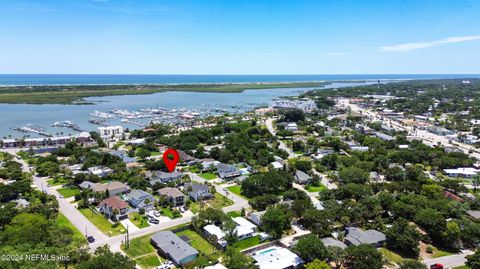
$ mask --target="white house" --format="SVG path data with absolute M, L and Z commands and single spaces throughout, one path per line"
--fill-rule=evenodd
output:
M 446 176 L 455 177 L 472 178 L 477 175 L 480 171 L 480 170 L 477 169 L 472 167 L 460 167 L 462 168 L 448 169 L 444 169 L 444 172 L 448 175 Z
M 260 269 L 286 269 L 295 268 L 305 262 L 298 256 L 296 254 L 285 248 L 276 246 L 273 246 L 253 253 L 252 257 L 257 263 Z
M 224 240 L 225 234 L 218 226 L 211 224 L 210 224 L 203 227 L 204 232 L 208 235 L 212 235 L 216 236 L 217 240 L 217 241 L 221 246 L 225 247 L 227 246 L 227 242 Z
M 257 229 L 257 226 L 242 217 L 236 217 L 231 219 L 237 224 L 235 231 L 237 235 L 237 236 L 240 240 L 243 239 L 249 238 L 254 236 Z

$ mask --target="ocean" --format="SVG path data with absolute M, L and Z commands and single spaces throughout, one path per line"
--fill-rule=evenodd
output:
M 99 84 L 170 84 L 193 83 L 228 83 L 283 82 L 322 81 L 373 80 L 429 79 L 444 78 L 480 78 L 480 74 L 349 74 L 327 75 L 133 75 L 127 74 L 118 75 L 64 74 L 0 74 L 0 85 L 76 85 Z

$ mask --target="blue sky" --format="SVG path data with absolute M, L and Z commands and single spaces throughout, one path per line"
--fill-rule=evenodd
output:
M 480 1 L 408 0 L 297 1 L 239 0 L 182 1 L 144 0 L 0 0 L 0 73 L 164 74 L 357 74 L 380 73 L 480 73 Z

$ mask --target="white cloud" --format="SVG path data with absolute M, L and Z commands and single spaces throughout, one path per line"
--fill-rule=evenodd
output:
M 327 52 L 329 53 L 324 53 L 325 56 L 346 56 L 350 54 L 346 52 Z
M 447 38 L 439 40 L 427 42 L 411 43 L 398 44 L 389 46 L 385 46 L 379 47 L 380 51 L 389 52 L 405 52 L 413 50 L 426 48 L 433 47 L 445 44 L 458 43 L 477 40 L 480 40 L 480 35 L 473 35 L 475 36 L 452 37 Z

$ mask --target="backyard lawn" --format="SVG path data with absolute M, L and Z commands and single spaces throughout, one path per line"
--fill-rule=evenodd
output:
M 241 186 L 237 185 L 233 186 L 232 186 L 225 188 L 232 193 L 237 195 L 243 198 L 248 200 L 249 199 L 245 196 L 241 194 Z
M 72 244 L 77 245 L 77 246 L 85 244 L 87 242 L 85 237 L 69 220 L 61 213 L 59 213 L 58 216 L 57 220 L 57 224 L 59 227 L 66 228 L 70 229 L 73 233 L 72 238 L 74 239 L 73 240 Z
M 156 253 L 154 253 L 134 259 L 135 262 L 142 268 L 146 269 L 157 268 L 163 261 L 163 259 L 159 257 Z
M 189 205 L 189 207 L 188 205 L 190 211 L 195 214 L 199 212 L 200 210 L 200 204 L 196 202 L 194 202 L 192 201 Z
M 190 240 L 190 245 L 194 248 L 203 253 L 207 255 L 210 255 L 216 252 L 218 252 L 217 251 L 214 246 L 213 246 L 207 241 L 202 237 L 194 231 L 190 230 L 187 230 L 176 233 L 177 236 L 181 236 L 183 235 L 187 236 Z
M 259 236 L 256 236 L 249 238 L 238 241 L 233 244 L 233 247 L 238 250 L 241 250 L 249 248 L 257 245 L 261 243 L 260 237 Z
M 308 192 L 320 192 L 328 189 L 323 185 L 321 184 L 318 186 L 309 185 L 306 189 Z
M 100 213 L 92 211 L 92 209 L 88 208 L 84 208 L 86 209 L 80 209 L 79 211 L 88 219 L 98 228 L 104 233 L 108 236 L 113 236 L 121 234 L 126 233 L 126 229 L 124 228 L 122 224 L 118 223 L 113 224 L 110 222 Z
M 47 180 L 47 183 L 52 186 L 56 186 L 61 185 L 67 183 L 67 181 L 65 179 L 61 178 L 57 178 L 55 179 L 51 179 Z
M 239 217 L 241 216 L 239 212 L 235 211 L 231 211 L 231 212 L 226 213 L 226 215 L 232 218 Z
M 199 173 L 201 174 L 197 174 L 201 177 L 207 180 L 212 180 L 218 177 L 214 174 L 210 173 Z
M 126 249 L 124 244 L 122 244 L 121 248 L 127 255 L 133 259 L 137 257 L 149 254 L 154 253 L 156 252 L 155 248 L 151 245 L 150 241 L 150 237 L 154 234 L 148 234 L 143 236 L 135 238 L 130 240 L 130 245 L 128 249 Z
M 130 214 L 129 218 L 133 224 L 139 228 L 144 228 L 150 226 L 148 222 L 147 218 L 145 215 L 141 215 L 137 212 L 133 212 L 135 213 Z
M 57 192 L 65 198 L 67 198 L 75 196 L 75 195 L 80 193 L 80 190 L 78 188 L 66 187 L 68 188 L 63 188 L 57 189 Z
M 386 259 L 397 264 L 398 264 L 402 263 L 405 259 L 399 255 L 385 248 L 379 248 L 379 250 Z
M 171 219 L 177 218 L 182 216 L 180 215 L 179 215 L 176 217 L 175 218 L 174 210 L 168 207 L 163 207 L 158 211 L 162 214 L 160 215 L 163 215 Z
M 212 207 L 216 209 L 220 209 L 224 207 L 229 206 L 233 204 L 233 201 L 218 193 L 215 193 L 215 198 L 207 201 L 208 204 Z

